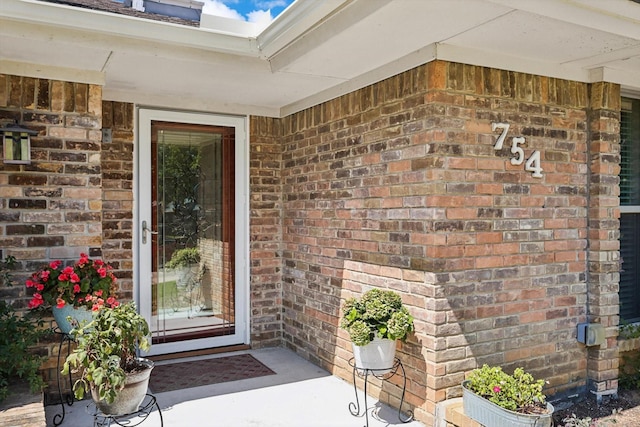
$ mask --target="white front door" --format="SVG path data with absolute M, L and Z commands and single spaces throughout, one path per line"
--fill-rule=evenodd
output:
M 152 331 L 152 347 L 148 355 L 161 354 L 248 343 L 248 141 L 246 133 L 246 118 L 240 117 L 145 109 L 138 109 L 137 191 L 135 243 L 136 265 L 136 293 L 139 310 L 149 323 Z

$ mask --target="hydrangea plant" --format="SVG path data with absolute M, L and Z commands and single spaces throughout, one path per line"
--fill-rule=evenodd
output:
M 483 364 L 483 367 L 472 371 L 465 383 L 465 387 L 476 394 L 487 399 L 499 406 L 512 411 L 529 414 L 534 413 L 542 413 L 546 411 L 546 398 L 542 391 L 545 380 L 535 380 L 531 374 L 527 373 L 521 368 L 516 368 L 512 376 L 506 373 L 499 367 L 491 367 Z
M 345 301 L 343 308 L 343 316 L 341 322 L 341 327 L 349 332 L 352 342 L 358 346 L 363 346 L 371 342 L 376 335 L 381 338 L 404 341 L 409 333 L 414 330 L 414 319 L 402 302 L 400 295 L 393 291 L 374 288 L 364 294 L 361 299 L 352 298 Z

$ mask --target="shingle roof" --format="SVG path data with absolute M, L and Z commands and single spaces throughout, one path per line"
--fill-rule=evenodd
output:
M 38 0 L 40 1 L 65 5 L 107 12 L 124 15 L 137 17 L 152 20 L 167 22 L 195 27 L 199 27 L 199 22 L 152 13 L 148 13 L 139 11 L 130 7 L 126 7 L 123 3 L 112 0 Z

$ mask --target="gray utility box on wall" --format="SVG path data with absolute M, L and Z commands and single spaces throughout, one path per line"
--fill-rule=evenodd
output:
M 592 346 L 601 345 L 605 340 L 605 332 L 604 328 L 601 324 L 593 323 L 582 323 L 577 325 L 577 340 L 587 346 Z

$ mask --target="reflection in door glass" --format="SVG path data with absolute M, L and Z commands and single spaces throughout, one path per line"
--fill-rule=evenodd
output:
M 158 122 L 153 122 L 152 128 L 153 220 L 153 229 L 159 233 L 153 236 L 152 329 L 154 342 L 168 342 L 229 334 L 234 332 L 234 228 L 234 202 L 233 189 L 234 167 L 233 128 Z

